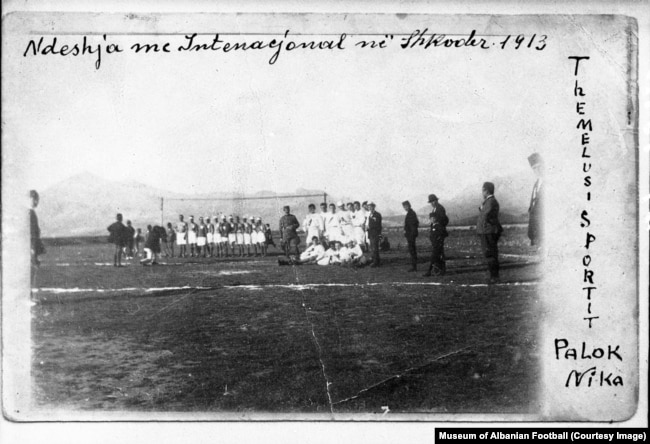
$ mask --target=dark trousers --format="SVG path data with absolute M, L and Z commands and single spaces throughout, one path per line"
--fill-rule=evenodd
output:
M 412 267 L 415 268 L 417 267 L 417 256 L 416 241 L 416 237 L 407 237 L 408 250 L 410 255 Z
M 369 235 L 370 250 L 372 258 L 372 264 L 376 266 L 380 266 L 379 245 L 379 235 Z
M 446 270 L 446 265 L 444 255 L 444 236 L 434 236 L 430 236 L 430 240 L 432 244 L 432 251 L 430 263 L 429 268 L 429 272 L 435 271 L 437 273 L 444 273 Z
M 499 278 L 498 244 L 499 236 L 498 234 L 482 234 L 480 236 L 483 253 L 487 261 L 487 264 L 491 279 L 492 278 Z

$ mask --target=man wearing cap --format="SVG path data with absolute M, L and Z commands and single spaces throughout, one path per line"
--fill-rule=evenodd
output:
M 528 236 L 532 246 L 539 245 L 543 242 L 543 221 L 542 217 L 543 199 L 542 191 L 544 167 L 541 155 L 538 153 L 534 153 L 528 157 L 529 164 L 534 171 L 537 178 L 532 191 L 528 213 L 529 211 L 529 217 Z
M 446 271 L 446 265 L 444 255 L 444 240 L 448 235 L 446 228 L 449 221 L 445 209 L 438 201 L 436 194 L 430 194 L 427 201 L 432 205 L 432 210 L 429 215 L 430 227 L 429 235 L 432 246 L 432 254 L 428 270 L 424 277 L 435 275 L 444 275 Z
M 417 271 L 417 258 L 416 239 L 418 235 L 419 223 L 418 217 L 412 209 L 409 201 L 404 201 L 402 204 L 406 214 L 404 225 L 404 234 L 406 238 L 411 259 L 411 267 L 407 272 L 413 272 Z
M 375 210 L 376 206 L 374 202 L 369 202 L 368 205 L 369 209 L 367 227 L 371 253 L 372 257 L 372 262 L 370 266 L 372 268 L 379 267 L 380 265 L 379 247 L 380 238 L 382 231 L 382 217 L 380 213 Z
M 494 184 L 490 182 L 484 182 L 482 190 L 483 202 L 479 209 L 479 214 L 476 231 L 481 241 L 481 245 L 483 253 L 486 259 L 490 276 L 489 283 L 494 283 L 498 281 L 499 277 L 498 242 L 503 229 L 499 221 L 499 205 L 494 195 Z
M 300 226 L 300 224 L 295 216 L 290 213 L 290 206 L 284 206 L 283 210 L 285 214 L 281 218 L 279 224 L 281 240 L 281 245 L 282 245 L 286 256 L 289 256 L 292 252 L 296 257 L 299 256 L 298 246 L 300 242 L 300 239 L 296 231 Z

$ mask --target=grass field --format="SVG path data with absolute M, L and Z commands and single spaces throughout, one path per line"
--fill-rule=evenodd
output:
M 408 255 L 397 233 L 389 238 L 394 248 L 383 255 L 381 269 L 355 269 L 311 266 L 279 267 L 273 247 L 266 258 L 221 259 L 163 258 L 164 265 L 143 268 L 134 261 L 125 268 L 112 268 L 112 248 L 107 243 L 50 241 L 36 279 L 38 304 L 32 308 L 32 375 L 37 403 L 46 408 L 116 411 L 337 413 L 436 412 L 530 413 L 536 410 L 535 386 L 538 376 L 536 337 L 539 315 L 535 258 L 526 242 L 525 228 L 508 228 L 501 242 L 502 283 L 488 286 L 477 239 L 468 231 L 454 231 L 447 241 L 448 275 L 438 278 L 422 278 L 430 250 L 426 236 L 420 236 L 421 273 L 407 273 Z

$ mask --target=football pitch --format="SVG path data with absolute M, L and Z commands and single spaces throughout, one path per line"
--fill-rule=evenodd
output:
M 529 413 L 537 411 L 536 382 L 539 377 L 536 343 L 541 314 L 538 292 L 539 271 L 523 227 L 506 228 L 500 247 L 502 267 L 500 284 L 489 285 L 477 238 L 470 231 L 454 230 L 446 241 L 447 276 L 424 278 L 431 246 L 423 234 L 418 239 L 420 260 L 418 273 L 406 273 L 410 263 L 404 240 L 397 233 L 389 236 L 393 249 L 382 254 L 382 267 L 377 269 L 309 266 L 277 266 L 278 251 L 270 247 L 269 256 L 227 259 L 205 258 L 162 258 L 160 266 L 142 267 L 134 259 L 124 268 L 112 268 L 112 248 L 107 243 L 50 241 L 36 278 L 36 304 L 32 309 L 32 382 L 39 407 L 88 411 L 160 412 L 315 413 L 326 415 L 366 413 Z

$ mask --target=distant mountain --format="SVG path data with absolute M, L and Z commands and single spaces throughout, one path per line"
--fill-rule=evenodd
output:
M 122 213 L 125 221 L 130 219 L 136 228 L 145 228 L 149 224 L 161 224 L 161 196 L 164 196 L 162 215 L 164 224 L 178 221 L 178 214 L 184 214 L 187 220 L 190 215 L 194 215 L 197 222 L 199 217 L 213 217 L 221 214 L 247 216 L 258 216 L 275 229 L 282 214 L 282 206 L 291 205 L 299 219 L 310 202 L 319 203 L 323 197 L 246 200 L 230 200 L 234 197 L 244 197 L 236 193 L 200 194 L 195 195 L 176 193 L 135 182 L 124 183 L 112 181 L 85 172 L 69 178 L 41 192 L 41 198 L 37 212 L 44 237 L 53 237 L 99 235 L 107 234 L 106 227 L 114 221 L 116 213 Z M 295 194 L 324 194 L 321 190 L 300 189 L 293 192 L 281 192 L 261 191 L 250 196 L 255 197 Z M 328 201 L 333 201 L 333 197 L 328 196 Z

